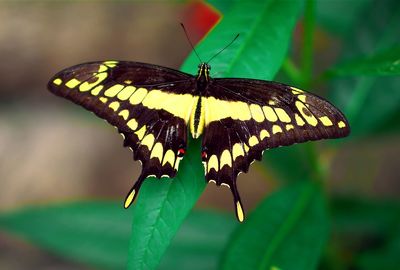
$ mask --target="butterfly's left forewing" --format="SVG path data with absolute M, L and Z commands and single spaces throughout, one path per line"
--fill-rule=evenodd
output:
M 264 150 L 281 146 L 313 140 L 342 137 L 347 136 L 350 130 L 347 121 L 341 112 L 324 99 L 293 87 L 273 82 L 244 79 L 213 79 L 204 98 L 205 118 L 205 125 L 202 144 L 204 152 L 203 158 L 206 180 L 215 182 L 219 185 L 228 185 L 233 193 L 238 220 L 243 221 L 244 215 L 236 185 L 237 175 L 242 172 L 247 172 L 251 163 L 255 160 L 260 160 Z
M 194 87 L 195 79 L 190 75 L 166 68 L 147 64 L 132 62 L 105 61 L 82 64 L 64 70 L 54 76 L 50 81 L 48 85 L 49 90 L 55 94 L 66 98 L 86 108 L 116 127 L 124 138 L 124 146 L 129 147 L 133 152 L 134 159 L 142 161 L 142 172 L 138 180 L 132 188 L 127 197 L 125 207 L 129 206 L 137 195 L 141 184 L 145 178 L 150 176 L 161 177 L 174 177 L 187 144 L 187 127 L 190 115 L 195 99 L 192 94 Z

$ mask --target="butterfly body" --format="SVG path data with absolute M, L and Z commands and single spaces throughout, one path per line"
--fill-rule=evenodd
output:
M 202 145 L 201 156 L 203 161 L 206 181 L 228 186 L 232 192 L 237 216 L 241 222 L 245 218 L 236 184 L 238 173 L 247 172 L 251 163 L 261 159 L 263 151 L 270 148 L 313 140 L 344 137 L 348 135 L 350 131 L 348 123 L 343 114 L 327 101 L 317 96 L 287 85 L 275 82 L 251 79 L 229 78 L 210 78 L 210 66 L 206 63 L 201 63 L 195 76 L 168 68 L 144 63 L 121 61 L 99 61 L 70 67 L 58 73 L 50 80 L 48 87 L 50 91 L 84 107 L 115 126 L 124 138 L 124 145 L 132 150 L 134 159 L 142 161 L 142 172 L 126 198 L 125 207 L 129 207 L 137 195 L 143 181 L 149 176 L 162 177 L 174 177 L 185 154 L 188 135 L 198 139 L 201 135 Z

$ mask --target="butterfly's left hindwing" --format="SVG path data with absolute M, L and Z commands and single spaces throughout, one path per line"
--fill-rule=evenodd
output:
M 127 196 L 125 207 L 129 206 L 136 196 L 141 184 L 145 178 L 150 176 L 161 177 L 174 177 L 187 144 L 187 127 L 194 99 L 189 91 L 193 91 L 195 79 L 189 75 L 166 68 L 141 63 L 129 62 L 106 61 L 78 65 L 67 69 L 55 75 L 50 81 L 48 85 L 49 90 L 55 94 L 66 98 L 86 108 L 116 127 L 124 138 L 124 146 L 129 147 L 133 152 L 134 159 L 141 161 L 143 167 L 141 175 Z M 175 99 L 177 93 L 187 103 L 176 104 Z

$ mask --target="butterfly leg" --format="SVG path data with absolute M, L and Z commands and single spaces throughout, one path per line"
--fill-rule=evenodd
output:
M 141 186 L 143 182 L 146 178 L 145 174 L 142 173 L 131 189 L 127 195 L 125 200 L 124 207 L 126 209 L 133 203 L 137 196 L 139 192 Z

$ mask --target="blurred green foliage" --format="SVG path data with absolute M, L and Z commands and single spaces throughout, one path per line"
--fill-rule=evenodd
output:
M 225 72 L 221 75 L 265 79 L 273 79 L 285 60 L 294 28 L 298 19 L 302 18 L 303 34 L 299 64 L 294 60 L 292 52 L 286 59 L 281 75 L 286 76 L 292 85 L 314 89 L 322 84 L 329 87 L 328 99 L 344 111 L 350 122 L 353 134 L 348 138 L 315 150 L 315 142 L 272 150 L 265 154 L 262 165 L 274 171 L 276 176 L 282 180 L 282 189 L 266 197 L 249 215 L 245 223 L 239 224 L 230 216 L 210 211 L 190 212 L 204 189 L 203 170 L 199 157 L 199 141 L 191 141 L 187 157 L 183 161 L 177 178 L 172 181 L 146 181 L 137 202 L 130 215 L 114 203 L 85 202 L 53 206 L 33 207 L 0 214 L 0 229 L 20 236 L 38 246 L 64 257 L 103 269 L 124 269 L 127 263 L 129 269 L 345 269 L 398 269 L 400 249 L 400 202 L 373 201 L 363 198 L 333 198 L 324 191 L 330 174 L 328 167 L 320 158 L 324 154 L 364 137 L 399 131 L 400 95 L 399 85 L 400 63 L 399 37 L 400 33 L 400 2 L 395 0 L 379 1 L 362 0 L 352 1 L 288 1 L 272 0 L 253 2 L 212 0 L 212 4 L 222 12 L 223 18 L 197 47 L 199 53 L 205 60 L 212 56 L 239 32 L 242 36 L 227 51 L 213 60 L 213 70 Z M 338 39 L 343 46 L 336 64 L 319 74 L 314 74 L 314 34 L 316 27 Z M 199 61 L 192 53 L 183 65 L 182 70 L 193 73 Z

